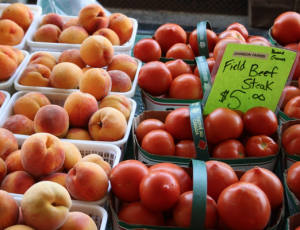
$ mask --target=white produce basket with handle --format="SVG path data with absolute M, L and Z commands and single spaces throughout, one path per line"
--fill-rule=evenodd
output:
M 5 98 L 4 102 L 3 103 L 0 107 L 0 117 L 2 113 L 5 109 L 5 108 L 7 105 L 10 98 L 10 94 L 8 92 L 1 90 L 0 91 L 1 92 L 2 92 Z

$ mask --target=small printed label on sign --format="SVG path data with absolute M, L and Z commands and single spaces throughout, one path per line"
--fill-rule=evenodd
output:
M 215 108 L 224 107 L 245 112 L 252 107 L 261 106 L 267 107 L 273 111 L 275 111 L 283 89 L 285 85 L 294 62 L 297 55 L 297 53 L 295 52 L 273 47 L 257 46 L 234 44 L 228 44 L 225 51 L 216 76 L 204 108 L 204 115 L 209 115 Z

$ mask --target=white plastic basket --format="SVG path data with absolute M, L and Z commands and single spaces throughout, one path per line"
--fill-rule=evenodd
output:
M 21 43 L 15 46 L 13 46 L 21 50 L 25 50 L 29 51 L 29 48 L 26 41 L 33 28 L 33 26 L 37 20 L 41 15 L 42 13 L 42 9 L 40 6 L 36 5 L 34 5 L 26 4 L 32 12 L 34 16 L 34 19 L 29 27 L 22 40 Z M 9 3 L 0 3 L 0 16 L 1 16 L 3 11 L 6 7 L 10 5 Z
M 30 52 L 40 51 L 44 51 L 61 52 L 67 49 L 80 49 L 81 45 L 82 44 L 74 44 L 58 43 L 36 42 L 32 39 L 36 31 L 40 26 L 40 24 L 42 20 L 45 15 L 41 15 L 35 22 L 33 25 L 33 28 L 27 38 L 27 44 L 30 48 Z M 134 45 L 135 40 L 137 32 L 138 23 L 136 19 L 132 18 L 129 18 L 133 24 L 133 30 L 132 35 L 129 41 L 124 44 L 120 46 L 113 46 L 115 54 L 121 54 L 119 53 L 131 55 L 131 51 Z M 70 19 L 77 18 L 76 16 L 69 16 L 61 15 L 62 18 L 64 22 L 66 22 L 70 20 Z
M 80 140 L 62 139 L 70 142 L 74 144 L 91 145 L 95 144 L 96 145 L 100 146 L 103 144 L 109 144 L 114 145 L 120 147 L 122 153 L 121 156 L 121 161 L 123 157 L 126 150 L 126 145 L 129 138 L 130 132 L 136 109 L 136 102 L 132 99 L 128 98 L 132 104 L 132 108 L 131 113 L 129 119 L 127 123 L 127 127 L 126 132 L 124 136 L 121 140 L 108 142 L 102 141 L 92 141 Z M 11 116 L 14 115 L 13 111 L 13 107 L 16 100 L 28 92 L 22 91 L 21 91 L 14 94 L 9 101 L 5 109 L 0 116 L 0 127 L 2 127 L 4 122 Z M 46 93 L 42 92 L 50 101 L 53 104 L 59 105 L 63 107 L 65 101 L 69 94 L 57 93 Z M 28 139 L 28 135 L 23 135 L 15 134 L 16 137 L 18 141 L 24 141 L 27 137 Z
M 14 80 L 14 86 L 17 91 L 36 91 L 54 93 L 65 93 L 69 94 L 75 91 L 78 91 L 78 89 L 63 89 L 51 87 L 44 87 L 26 86 L 19 84 L 19 80 L 22 74 L 25 69 L 29 64 L 29 62 L 33 54 L 37 53 L 39 52 L 35 52 L 31 54 L 30 54 L 28 59 L 25 60 L 24 63 L 21 68 Z M 125 96 L 129 98 L 133 98 L 135 94 L 136 89 L 138 80 L 138 75 L 142 65 L 142 62 L 138 59 L 134 58 L 134 59 L 137 63 L 137 69 L 134 80 L 133 79 L 131 91 L 125 92 L 112 92 L 109 94 L 120 94 Z M 62 52 L 51 52 L 45 51 L 50 54 L 58 61 L 59 58 Z
M 14 84 L 15 79 L 22 68 L 23 70 L 24 68 L 25 63 L 29 61 L 30 60 L 26 60 L 29 58 L 29 53 L 27 51 L 23 50 L 20 51 L 23 53 L 24 57 L 23 61 L 20 64 L 13 75 L 7 80 L 5 81 L 0 81 L 0 90 L 4 90 L 8 92 L 12 95 L 15 92 L 13 84 Z
M 2 91 L 3 95 L 4 93 L 5 99 L 3 103 L 0 108 L 0 116 L 2 113 L 5 109 L 5 108 L 7 105 L 10 98 L 10 94 L 8 92 L 0 90 L 1 93 Z
M 107 223 L 108 219 L 108 214 L 106 210 L 102 207 L 93 205 L 85 204 L 83 204 L 72 202 L 72 205 L 70 209 L 71 212 L 76 212 L 74 211 L 82 212 L 90 216 L 94 221 L 97 226 L 97 229 L 100 230 L 105 230 L 106 228 Z M 22 196 L 17 195 L 13 195 L 14 198 L 19 206 L 21 205 Z

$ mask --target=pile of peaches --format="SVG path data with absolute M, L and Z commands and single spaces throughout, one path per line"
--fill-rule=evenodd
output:
M 78 18 L 73 18 L 66 22 L 65 23 L 61 16 L 55 13 L 50 13 L 44 16 L 41 21 L 39 28 L 34 32 L 33 41 L 38 42 L 59 43 L 78 44 L 82 44 L 84 40 L 90 36 L 99 35 L 103 36 L 111 42 L 115 46 L 120 46 L 127 42 L 131 38 L 133 30 L 133 24 L 129 18 L 125 15 L 120 13 L 115 13 L 108 16 L 105 13 L 104 9 L 98 4 L 88 4 L 79 11 Z
M 0 45 L 6 45 L 13 46 L 17 45 L 21 43 L 24 37 L 24 36 L 32 22 L 34 18 L 34 15 L 31 10 L 28 6 L 22 3 L 13 3 L 5 8 L 2 13 L 0 19 L 1 17 L 0 24 Z

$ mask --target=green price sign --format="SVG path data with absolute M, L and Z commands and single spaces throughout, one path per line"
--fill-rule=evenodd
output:
M 237 44 L 228 44 L 221 62 L 211 90 L 205 105 L 204 112 L 205 115 L 209 114 L 215 109 L 221 107 L 238 110 L 245 112 L 252 107 L 261 106 L 267 107 L 273 111 L 275 111 L 283 89 L 285 85 L 294 62 L 298 53 L 274 47 L 256 46 Z

